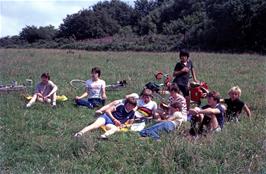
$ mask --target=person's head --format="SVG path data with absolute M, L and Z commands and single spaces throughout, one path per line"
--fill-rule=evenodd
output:
M 233 101 L 237 99 L 239 99 L 239 98 L 241 95 L 241 89 L 237 86 L 232 87 L 228 92 L 228 96 L 229 95 L 231 100 Z
M 156 80 L 161 80 L 163 77 L 163 73 L 160 71 L 156 73 L 155 76 Z
M 152 91 L 149 89 L 144 89 L 141 96 L 143 101 L 145 102 L 143 103 L 147 103 L 151 101 L 153 97 L 152 95 Z
M 183 110 L 182 109 L 182 103 L 178 102 L 175 102 L 171 104 L 170 107 L 170 114 L 173 114 L 175 112 Z
M 181 50 L 179 56 L 181 62 L 183 63 L 187 62 L 187 61 L 189 57 L 189 53 L 187 51 L 183 50 Z
M 180 93 L 180 91 L 178 87 L 174 82 L 172 85 L 171 83 L 170 90 L 170 94 L 172 97 L 177 96 L 175 95 Z
M 91 74 L 91 78 L 94 80 L 98 80 L 96 79 L 100 78 L 101 74 L 101 71 L 99 67 L 94 67 L 93 69 L 92 67 Z
M 125 102 L 125 109 L 129 112 L 133 110 L 137 105 L 137 101 L 134 97 L 130 97 L 126 99 Z
M 42 83 L 47 84 L 50 79 L 50 77 L 49 73 L 44 73 L 41 75 L 41 79 Z
M 212 107 L 216 106 L 216 104 L 220 102 L 220 96 L 219 92 L 213 91 L 211 91 L 211 92 L 207 94 L 208 105 L 210 105 Z

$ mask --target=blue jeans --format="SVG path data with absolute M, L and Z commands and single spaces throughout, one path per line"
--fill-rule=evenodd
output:
M 164 131 L 168 133 L 171 131 L 175 130 L 175 124 L 173 122 L 169 121 L 165 121 L 165 122 L 158 123 L 148 128 L 144 129 L 141 131 L 140 132 L 140 136 L 145 137 L 150 137 L 156 140 L 159 140 L 160 139 L 160 135 L 159 134 Z
M 103 100 L 99 98 L 90 98 L 86 100 L 82 99 L 76 99 L 75 101 L 78 106 L 85 106 L 89 108 L 90 109 L 92 109 L 96 107 L 103 106 L 105 104 L 105 100 Z

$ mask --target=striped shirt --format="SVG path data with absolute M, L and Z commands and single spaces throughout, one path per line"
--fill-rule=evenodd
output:
M 177 102 L 180 103 L 182 103 L 182 107 L 181 112 L 184 118 L 188 117 L 187 116 L 187 108 L 186 99 L 181 95 L 177 94 L 177 98 L 175 98 L 171 96 L 170 96 L 168 100 L 169 100 L 169 103 L 170 105 Z

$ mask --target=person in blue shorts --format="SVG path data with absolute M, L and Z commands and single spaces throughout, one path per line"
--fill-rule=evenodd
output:
M 134 109 L 137 105 L 137 102 L 135 98 L 129 98 L 125 100 L 125 102 L 115 107 L 111 107 L 107 109 L 106 109 L 105 113 L 97 118 L 95 122 L 84 128 L 82 130 L 75 134 L 75 137 L 80 137 L 85 133 L 94 129 L 100 128 L 101 126 L 105 126 L 107 130 L 102 136 L 101 134 L 101 138 L 106 138 L 117 131 L 121 128 L 126 124 L 132 124 L 134 120 L 134 113 L 135 115 Z
M 190 108 L 190 99 L 189 86 L 190 72 L 192 73 L 192 77 L 195 82 L 199 82 L 198 81 L 196 78 L 196 74 L 191 59 L 189 59 L 189 54 L 187 51 L 181 50 L 180 53 L 179 58 L 180 56 L 180 62 L 177 63 L 174 69 L 173 77 L 175 77 L 173 81 L 174 84 L 175 82 L 182 93 L 186 100 L 188 111 Z

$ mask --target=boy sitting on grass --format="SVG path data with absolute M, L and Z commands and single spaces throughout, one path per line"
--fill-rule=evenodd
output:
M 37 84 L 35 91 L 35 93 L 29 102 L 26 106 L 26 108 L 28 108 L 32 106 L 36 101 L 36 100 L 42 102 L 51 103 L 52 105 L 52 107 L 56 107 L 56 92 L 58 89 L 58 87 L 50 80 L 50 76 L 49 73 L 43 73 L 41 76 L 41 82 Z
M 203 129 L 204 124 L 205 125 L 207 126 L 209 131 L 213 131 L 217 132 L 222 130 L 224 123 L 224 109 L 222 105 L 220 103 L 220 95 L 218 92 L 214 91 L 208 93 L 207 97 L 208 103 L 207 105 L 200 108 L 197 107 L 193 109 L 190 109 L 190 114 L 192 114 L 192 121 L 191 125 L 190 134 L 194 136 L 197 133 L 202 133 Z M 199 128 L 198 132 L 196 132 L 196 123 L 199 122 Z
M 78 107 L 79 106 L 85 106 L 89 108 L 90 109 L 92 109 L 96 107 L 103 106 L 107 97 L 106 96 L 106 84 L 104 80 L 100 79 L 101 73 L 101 72 L 100 68 L 96 67 L 93 67 L 91 71 L 91 79 L 86 81 L 86 88 L 84 93 L 80 96 L 76 96 L 75 101 Z M 86 97 L 88 97 L 88 99 L 86 100 L 81 99 Z
M 85 133 L 94 129 L 100 128 L 102 126 L 106 126 L 107 131 L 103 134 L 100 137 L 104 139 L 116 132 L 126 124 L 129 125 L 133 123 L 134 119 L 134 113 L 135 115 L 134 109 L 137 105 L 137 101 L 133 98 L 130 98 L 126 99 L 124 104 L 122 103 L 119 105 L 115 107 L 111 107 L 107 109 L 106 109 L 105 113 L 98 118 L 97 118 L 95 122 L 84 128 L 82 130 L 75 134 L 75 137 L 80 137 Z
M 251 117 L 251 113 L 249 108 L 248 107 L 244 102 L 240 100 L 241 93 L 241 89 L 237 86 L 233 86 L 229 91 L 228 94 L 230 98 L 222 100 L 220 101 L 223 102 L 227 105 L 226 116 L 225 114 L 226 118 L 227 121 L 231 121 L 233 120 L 238 121 L 239 119 L 239 117 L 243 109 L 246 113 L 248 117 Z
M 187 119 L 182 115 L 181 111 L 182 109 L 182 103 L 177 102 L 171 104 L 169 109 L 169 113 L 165 120 L 161 120 L 160 123 L 158 123 L 148 128 L 143 129 L 140 133 L 139 133 L 141 137 L 150 137 L 155 140 L 159 141 L 160 139 L 160 135 L 162 132 L 166 132 L 168 133 L 173 131 L 180 126 L 183 121 Z
M 170 105 L 174 103 L 179 103 L 183 106 L 182 107 L 180 111 L 185 119 L 186 117 L 187 119 L 187 111 L 186 100 L 180 93 L 180 91 L 176 84 L 174 84 L 174 83 L 170 85 L 170 95 L 168 99 L 168 101 L 169 105 Z M 160 108 L 157 110 L 156 117 L 159 119 L 163 119 L 165 114 L 168 115 L 167 108 L 169 108 L 170 107 L 164 108 L 163 104 L 160 104 Z M 183 120 L 185 121 L 188 119 Z

